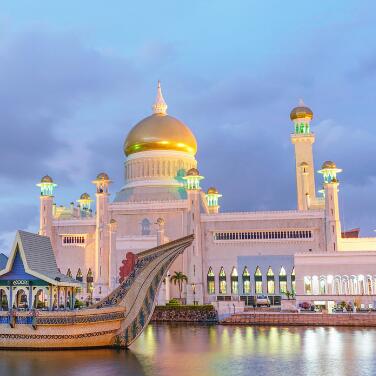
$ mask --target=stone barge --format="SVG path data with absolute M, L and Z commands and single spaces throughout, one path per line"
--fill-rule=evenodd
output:
M 150 320 L 154 309 L 159 288 L 169 268 L 173 262 L 192 242 L 194 237 L 190 235 L 143 252 L 138 254 L 133 270 L 125 280 L 111 293 L 97 304 L 86 309 L 67 311 L 46 311 L 34 310 L 22 312 L 14 310 L 0 312 L 0 348 L 13 349 L 58 349 L 100 347 L 109 346 L 127 347 L 138 338 Z

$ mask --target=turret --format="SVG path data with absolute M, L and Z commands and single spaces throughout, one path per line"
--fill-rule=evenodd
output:
M 53 198 L 54 190 L 57 185 L 53 181 L 52 177 L 45 175 L 37 185 L 40 189 L 40 221 L 39 234 L 45 236 L 51 237 L 52 233 L 53 209 Z
M 323 175 L 324 184 L 323 184 L 325 199 L 325 210 L 326 232 L 327 251 L 339 251 L 339 242 L 341 238 L 341 227 L 339 215 L 338 190 L 339 183 L 337 179 L 337 173 L 343 171 L 337 167 L 333 161 L 326 161 L 318 172 Z
M 80 197 L 80 199 L 76 201 L 79 203 L 81 211 L 90 211 L 91 207 L 91 202 L 93 201 L 88 193 L 83 193 Z
M 200 190 L 200 181 L 205 178 L 202 176 L 200 176 L 199 172 L 196 168 L 192 168 L 188 170 L 186 176 L 183 177 L 183 180 L 185 180 L 185 185 L 187 190 Z
M 298 106 L 293 109 L 290 114 L 290 118 L 293 124 L 293 132 L 291 135 L 291 141 L 295 147 L 296 175 L 297 197 L 297 204 L 298 210 L 308 210 L 310 207 L 310 203 L 315 201 L 316 198 L 315 191 L 314 168 L 312 146 L 315 140 L 315 136 L 311 131 L 310 124 L 313 117 L 313 113 L 311 109 L 305 105 L 303 101 L 301 100 Z
M 219 212 L 219 209 L 220 207 L 218 202 L 220 197 L 222 197 L 222 196 L 215 187 L 210 187 L 207 192 L 206 197 L 208 207 L 209 211 L 210 214 L 214 214 Z

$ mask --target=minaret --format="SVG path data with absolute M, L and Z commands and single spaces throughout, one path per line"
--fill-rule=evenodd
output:
M 218 201 L 221 196 L 222 198 L 222 196 L 215 187 L 210 187 L 207 192 L 206 196 L 207 204 L 209 210 L 209 214 L 215 214 L 219 212 L 219 208 L 220 208 Z
M 327 251 L 337 251 L 339 250 L 341 235 L 341 227 L 339 215 L 338 190 L 339 183 L 337 179 L 337 174 L 343 171 L 337 167 L 334 162 L 330 161 L 323 162 L 322 168 L 318 172 L 323 175 L 324 183 L 325 207 L 325 219 Z
M 200 175 L 199 171 L 195 168 L 191 168 L 187 172 L 185 177 L 183 177 L 187 194 L 188 207 L 187 216 L 187 234 L 194 234 L 195 238 L 191 246 L 186 250 L 187 258 L 188 277 L 187 290 L 187 304 L 203 304 L 203 294 L 204 290 L 202 270 L 202 258 L 201 235 L 200 227 L 201 221 L 201 192 L 200 181 L 205 178 Z
M 294 126 L 294 131 L 291 135 L 291 141 L 295 146 L 296 175 L 297 197 L 297 206 L 298 210 L 308 210 L 310 203 L 316 199 L 315 190 L 314 167 L 312 148 L 315 138 L 314 134 L 310 130 L 310 123 L 313 117 L 313 113 L 311 109 L 306 106 L 302 100 L 301 100 L 298 107 L 296 107 L 291 111 L 290 116 Z
M 112 182 L 106 173 L 103 172 L 99 174 L 93 182 L 96 186 L 96 240 L 94 273 L 94 291 L 95 295 L 104 294 L 106 293 L 105 289 L 108 285 L 109 263 L 109 213 L 108 208 L 109 186 Z
M 53 209 L 53 197 L 54 190 L 57 185 L 53 181 L 53 179 L 47 175 L 42 178 L 40 183 L 37 184 L 38 187 L 40 187 L 40 220 L 39 235 L 47 236 L 51 238 L 52 234 Z

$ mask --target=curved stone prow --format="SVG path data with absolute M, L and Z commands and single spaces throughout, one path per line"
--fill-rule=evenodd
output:
M 150 320 L 155 306 L 159 288 L 169 268 L 176 258 L 188 247 L 192 244 L 195 235 L 190 235 L 137 254 L 138 258 L 134 269 L 124 282 L 104 299 L 93 307 L 100 308 L 117 305 L 126 307 L 125 317 L 114 341 L 117 346 L 128 347 L 142 332 Z

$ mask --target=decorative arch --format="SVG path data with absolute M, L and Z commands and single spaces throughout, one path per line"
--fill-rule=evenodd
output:
M 279 273 L 279 288 L 280 294 L 285 294 L 287 291 L 288 290 L 287 285 L 287 274 L 285 269 L 284 266 L 281 266 Z
M 263 293 L 262 278 L 262 273 L 258 265 L 255 270 L 254 276 L 255 282 L 255 293 L 257 294 L 261 294 Z
M 144 218 L 141 222 L 141 235 L 150 235 L 151 231 L 151 223 L 148 218 Z
M 306 295 L 312 295 L 312 278 L 309 276 L 304 276 L 304 291 Z
M 231 273 L 231 294 L 235 294 L 236 296 L 239 292 L 238 291 L 238 273 L 236 267 L 234 266 Z
M 9 304 L 9 290 L 6 290 L 8 289 L 2 287 L 1 289 L 0 287 L 0 311 L 7 311 L 10 309 Z
M 215 277 L 214 273 L 211 267 L 210 266 L 207 275 L 207 290 L 209 295 L 211 295 L 215 294 Z
M 274 273 L 270 265 L 269 267 L 266 274 L 267 278 L 267 293 L 270 294 L 275 294 L 275 284 Z
M 224 270 L 223 266 L 222 266 L 219 273 L 219 293 L 221 294 L 225 294 L 227 293 L 227 289 L 226 274 Z
M 243 270 L 242 276 L 243 288 L 243 293 L 245 294 L 249 294 L 251 293 L 251 289 L 250 274 L 247 268 L 247 266 L 245 266 Z

